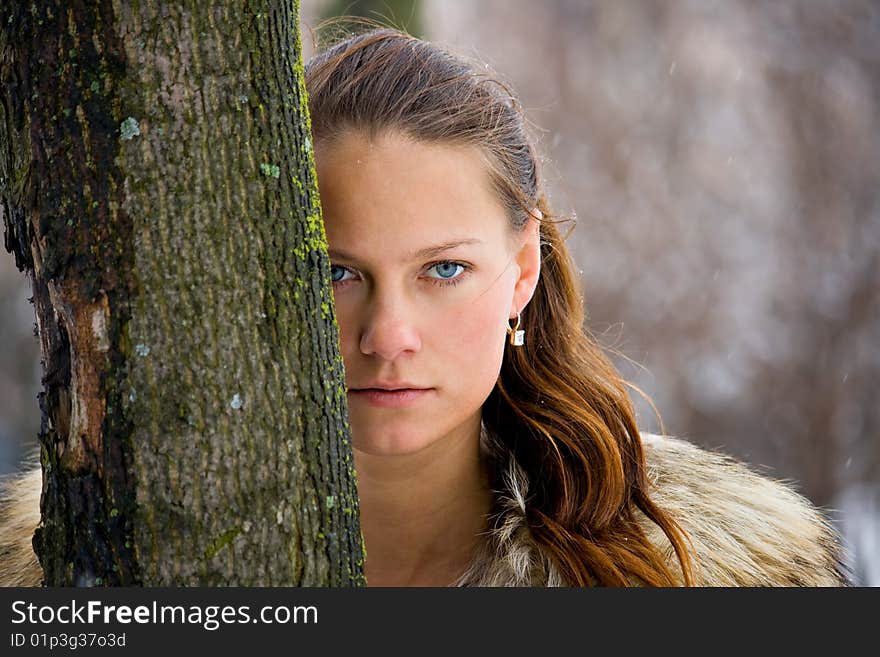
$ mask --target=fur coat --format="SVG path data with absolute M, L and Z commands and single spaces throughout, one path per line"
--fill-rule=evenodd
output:
M 674 517 L 688 534 L 696 556 L 698 583 L 703 586 L 837 586 L 849 584 L 838 535 L 819 511 L 786 485 L 758 474 L 735 459 L 697 447 L 681 439 L 642 434 L 654 502 Z M 508 460 L 502 473 L 505 484 L 496 494 L 497 521 L 474 560 L 456 584 L 462 586 L 555 586 L 564 585 L 552 563 L 532 539 L 524 512 L 529 482 L 514 461 Z M 37 469 L 7 480 L 0 491 L 0 586 L 39 586 L 43 575 L 31 545 L 31 537 L 40 520 L 39 505 L 42 473 Z M 650 540 L 666 554 L 672 572 L 681 572 L 673 550 L 661 529 L 643 517 L 643 526 Z
M 826 518 L 807 500 L 785 484 L 757 474 L 746 465 L 726 455 L 702 449 L 682 439 L 641 433 L 651 487 L 650 496 L 654 503 L 672 516 L 688 534 L 696 560 L 695 574 L 701 586 L 843 586 L 851 584 L 839 537 Z M 504 467 L 504 485 L 498 499 L 499 516 L 491 535 L 457 584 L 475 586 L 564 586 L 551 562 L 531 538 L 524 513 L 529 481 L 511 458 Z M 664 553 L 671 572 L 680 574 L 681 570 L 671 545 L 660 528 L 642 515 L 642 526 L 649 539 Z

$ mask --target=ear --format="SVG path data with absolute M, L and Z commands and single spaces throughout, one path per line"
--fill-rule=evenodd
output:
M 519 245 L 514 257 L 519 270 L 518 278 L 515 284 L 513 299 L 509 317 L 514 320 L 518 311 L 522 313 L 532 297 L 539 279 L 541 263 L 540 246 L 540 226 L 538 218 L 542 218 L 541 211 L 536 208 L 525 227 L 520 231 L 517 241 Z

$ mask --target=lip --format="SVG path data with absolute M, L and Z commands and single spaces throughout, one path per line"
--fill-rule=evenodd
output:
M 418 389 L 412 388 L 393 390 L 384 390 L 372 388 L 366 388 L 362 389 L 355 389 L 349 390 L 349 398 L 352 400 L 359 400 L 373 406 L 384 408 L 404 408 L 415 404 L 426 397 L 434 390 L 432 389 Z
M 407 389 L 426 389 L 425 387 L 415 383 L 402 380 L 373 380 L 361 385 L 360 387 L 352 388 L 356 390 L 376 389 L 392 391 Z

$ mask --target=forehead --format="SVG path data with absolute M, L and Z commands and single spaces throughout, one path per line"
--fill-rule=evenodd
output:
M 511 230 L 504 211 L 491 185 L 487 166 L 479 149 L 475 146 L 431 143 L 413 140 L 397 133 L 386 133 L 371 139 L 360 132 L 349 132 L 331 142 L 323 141 L 316 144 L 315 150 L 322 207 L 330 247 L 364 255 L 381 248 L 383 257 L 408 259 L 421 249 L 438 243 L 466 239 L 504 246 Z

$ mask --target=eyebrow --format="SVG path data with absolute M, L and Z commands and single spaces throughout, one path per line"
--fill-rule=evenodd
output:
M 413 260 L 433 257 L 441 253 L 455 248 L 460 246 L 474 244 L 482 244 L 482 240 L 474 238 L 466 238 L 464 239 L 448 241 L 440 244 L 426 247 L 416 251 L 409 256 Z M 328 254 L 332 257 L 336 257 L 349 260 L 355 260 L 358 259 L 338 249 L 328 248 Z

